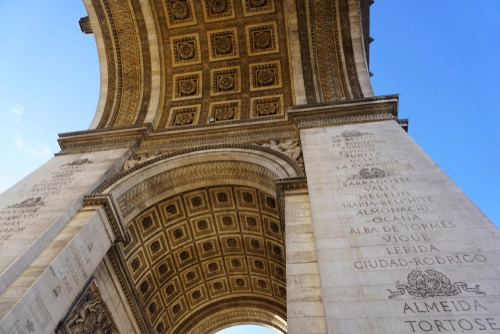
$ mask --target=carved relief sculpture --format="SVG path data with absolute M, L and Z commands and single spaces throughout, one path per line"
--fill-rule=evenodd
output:
M 96 284 L 93 280 L 84 292 L 76 304 L 59 327 L 57 331 L 58 334 L 117 334 L 119 333 L 108 309 L 101 296 Z

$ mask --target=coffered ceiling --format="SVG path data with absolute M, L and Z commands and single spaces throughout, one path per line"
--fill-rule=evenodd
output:
M 198 189 L 169 198 L 148 208 L 138 215 L 126 228 L 131 241 L 118 249 L 122 260 L 137 303 L 147 318 L 147 322 L 159 333 L 186 333 L 195 323 L 191 320 L 197 313 L 222 306 L 229 308 L 242 303 L 247 306 L 257 303 L 265 310 L 271 310 L 286 320 L 286 290 L 284 238 L 279 221 L 276 198 L 255 188 L 236 186 L 222 186 Z
M 220 125 L 246 122 L 283 120 L 285 106 L 357 98 L 372 95 L 368 77 L 367 57 L 367 28 L 362 24 L 367 22 L 367 0 L 312 0 L 87 0 L 83 0 L 89 13 L 90 23 L 96 39 L 101 66 L 101 93 L 96 115 L 91 128 L 123 127 L 151 122 L 155 131 L 181 130 L 206 126 L 212 120 Z

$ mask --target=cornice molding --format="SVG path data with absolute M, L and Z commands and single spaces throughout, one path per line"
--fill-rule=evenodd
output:
M 83 207 L 92 206 L 98 206 L 102 205 L 106 214 L 106 216 L 109 222 L 116 239 L 115 242 L 128 242 L 129 238 L 126 233 L 122 222 L 119 215 L 118 216 L 117 211 L 112 195 L 110 194 L 99 194 L 95 195 L 90 195 L 84 196 L 83 201 Z
M 379 97 L 347 101 L 340 101 L 329 103 L 318 104 L 313 106 L 300 106 L 290 108 L 286 111 L 298 128 L 305 128 L 326 126 L 365 122 L 369 122 L 387 120 L 396 120 L 398 113 L 398 95 L 390 95 L 392 96 Z
M 351 100 L 347 100 L 290 107 L 285 110 L 285 116 L 270 122 L 259 122 L 252 120 L 248 120 L 222 125 L 216 123 L 182 129 L 168 130 L 153 130 L 152 124 L 131 125 L 108 129 L 97 129 L 59 134 L 58 142 L 62 150 L 57 155 L 96 151 L 131 147 L 136 153 L 170 153 L 184 150 L 206 148 L 212 145 L 245 144 L 250 144 L 271 139 L 300 139 L 299 129 L 309 127 L 324 126 L 397 119 L 398 111 L 398 95 L 390 95 Z
M 285 199 L 284 201 L 285 192 L 290 191 L 303 190 L 307 191 L 307 177 L 296 177 L 294 178 L 280 179 L 276 180 L 276 197 L 278 201 L 278 206 L 280 222 L 282 231 L 286 231 L 285 226 L 286 228 L 285 221 Z

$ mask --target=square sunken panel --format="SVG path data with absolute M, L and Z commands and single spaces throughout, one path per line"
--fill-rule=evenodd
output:
M 241 114 L 241 100 L 230 100 L 232 101 L 216 102 L 210 103 L 209 108 L 209 115 L 213 117 L 216 122 L 224 121 L 235 120 L 239 119 Z
M 248 272 L 245 257 L 241 256 L 229 256 L 231 257 L 226 257 L 224 258 L 229 275 L 230 274 L 239 274 L 243 273 L 245 274 Z
M 199 117 L 200 115 L 201 105 L 193 105 L 191 106 L 186 106 L 171 108 L 169 118 L 168 125 L 173 126 L 194 125 L 198 123 Z
M 225 94 L 237 93 L 241 92 L 241 73 L 239 65 L 238 67 L 225 68 L 221 69 L 215 69 L 211 70 L 211 90 L 210 95 L 213 96 Z
M 226 277 L 222 277 L 208 282 L 207 281 L 207 285 L 209 293 L 212 299 L 213 298 L 223 295 L 230 293 L 228 283 Z
M 151 261 L 151 263 L 153 263 L 158 259 L 164 255 L 169 251 L 165 238 L 163 234 L 159 234 L 157 237 L 153 238 L 144 244 L 144 248 L 147 250 L 147 254 L 148 254 Z
M 201 58 L 199 36 L 198 34 L 191 34 L 187 35 L 177 36 L 170 38 L 170 42 L 172 50 L 172 66 L 175 67 L 196 64 L 201 63 Z
M 215 227 L 215 223 L 213 221 L 212 217 L 209 213 L 208 215 L 199 216 L 190 220 L 191 227 L 195 238 L 215 235 L 216 231 Z
M 210 188 L 209 191 L 214 211 L 227 210 L 232 210 L 236 209 L 234 202 L 232 188 L 230 187 L 218 187 L 214 188 Z
M 222 213 L 218 213 L 214 214 L 214 215 L 219 233 L 226 233 L 231 232 L 229 233 L 239 232 L 239 225 L 240 225 L 237 217 L 235 213 L 231 212 L 226 212 Z
M 248 209 L 259 212 L 258 200 L 258 196 L 255 190 L 255 189 L 243 187 L 234 187 L 235 191 L 236 199 L 238 205 L 238 209 L 243 209 L 248 210 Z
M 131 256 L 129 260 L 127 262 L 127 266 L 129 270 L 130 273 L 132 273 L 132 277 L 134 281 L 138 279 L 149 267 L 149 265 L 146 260 L 146 258 L 142 249 L 140 249 L 135 255 Z
M 172 258 L 170 254 L 169 254 L 160 260 L 154 267 L 155 277 L 157 278 L 157 282 L 159 285 L 162 284 L 173 276 L 175 272 L 175 269 Z
M 243 254 L 244 252 L 242 245 L 242 241 L 240 236 L 238 235 L 230 235 L 232 236 L 228 236 L 222 237 L 220 238 L 221 244 L 222 249 L 224 254 Z
M 193 241 L 191 235 L 189 227 L 187 222 L 182 222 L 184 223 L 177 224 L 167 229 L 166 232 L 168 239 L 173 250 L 174 249 Z
M 206 239 L 196 242 L 197 246 L 198 252 L 199 255 L 202 260 L 216 256 L 218 256 L 222 255 L 216 238 L 212 239 Z
M 193 25 L 197 23 L 193 4 L 192 0 L 167 0 L 164 2 L 166 7 L 168 19 L 167 20 L 167 24 L 169 28 L 173 28 L 191 25 Z
M 137 222 L 138 229 L 143 240 L 146 240 L 160 230 L 161 225 L 158 214 L 155 207 L 142 213 L 134 220 Z
M 263 14 L 272 13 L 275 11 L 275 5 L 274 0 L 242 0 L 243 4 L 244 14 L 244 16 L 250 16 Z
M 261 117 L 277 115 L 283 114 L 284 106 L 283 99 L 283 95 L 278 95 L 274 96 L 262 97 L 254 98 L 250 99 L 250 117 Z
M 167 200 L 159 204 L 160 211 L 165 218 L 166 223 L 169 223 L 185 218 L 185 215 L 183 207 L 181 197 L 176 197 Z
M 264 54 L 275 53 L 279 52 L 279 45 L 277 31 L 277 27 L 276 22 L 266 22 L 268 23 L 263 23 L 246 26 L 246 34 L 248 55 L 252 56 Z
M 203 8 L 206 22 L 211 22 L 224 20 L 231 19 L 235 18 L 235 14 L 233 0 L 203 0 L 204 4 Z
M 210 53 L 209 54 L 209 61 L 215 61 L 224 60 L 238 58 L 239 56 L 237 33 L 236 28 L 229 28 L 225 29 L 207 32 Z
M 172 101 L 181 100 L 197 98 L 202 98 L 202 74 L 201 70 L 196 72 L 177 74 L 173 75 L 173 83 L 174 85 L 173 90 L 173 94 Z
M 186 293 L 189 304 L 192 307 L 204 301 L 207 301 L 209 298 L 208 294 L 204 285 L 199 285 Z
M 183 196 L 188 214 L 190 216 L 196 215 L 204 213 L 206 214 L 210 213 L 210 205 L 208 199 L 207 194 L 205 190 L 199 190 L 187 193 L 183 195 Z
M 250 64 L 251 82 L 251 91 L 262 90 L 267 89 L 278 88 L 282 87 L 281 72 L 281 68 L 280 61 L 273 61 L 275 62 L 252 64 Z
M 167 306 L 168 305 L 175 299 L 182 294 L 183 290 L 183 287 L 182 287 L 178 277 L 176 276 L 170 281 L 162 287 L 162 289 Z
M 271 295 L 271 285 L 269 280 L 265 278 L 256 277 L 252 277 L 252 283 L 254 291 L 260 293 L 268 295 Z

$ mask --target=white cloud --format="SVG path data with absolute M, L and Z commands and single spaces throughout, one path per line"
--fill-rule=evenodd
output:
M 18 121 L 20 118 L 24 113 L 24 108 L 21 106 L 13 106 L 15 107 L 11 107 L 10 112 Z
M 13 139 L 15 143 L 16 147 L 19 151 L 24 151 L 29 153 L 33 158 L 37 158 L 48 157 L 52 154 L 50 149 L 47 145 L 40 143 L 39 143 L 34 147 L 25 143 L 21 138 L 15 137 Z
M 24 147 L 24 141 L 20 138 L 14 137 L 13 139 L 15 143 L 17 148 L 20 150 L 22 150 Z

